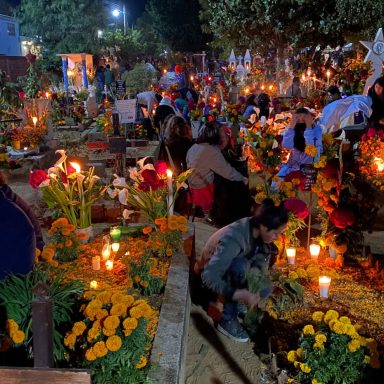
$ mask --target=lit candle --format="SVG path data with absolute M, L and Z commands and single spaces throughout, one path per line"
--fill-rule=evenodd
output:
M 102 251 L 102 257 L 103 261 L 105 261 L 109 259 L 111 252 L 111 248 L 110 244 L 104 244 Z
M 265 85 L 262 85 L 261 87 L 261 91 L 262 89 L 264 91 L 265 89 Z
M 35 115 L 33 118 L 32 116 L 32 121 L 35 127 L 36 127 L 37 121 L 38 123 L 38 119 Z
M 99 286 L 98 285 L 97 281 L 94 280 L 90 282 L 90 288 L 95 289 Z
M 70 165 L 74 168 L 76 173 L 79 173 L 81 170 L 81 168 L 79 164 L 75 162 L 70 162 Z
M 115 226 L 116 227 L 111 227 L 110 232 L 110 237 L 111 237 L 113 242 L 118 242 L 120 240 L 121 234 L 121 229 L 119 227 Z
M 320 245 L 316 244 L 310 244 L 310 253 L 312 260 L 317 262 L 319 254 L 320 254 L 320 249 L 321 249 Z
M 167 73 L 167 69 L 163 69 L 163 73 L 166 74 Z
M 328 298 L 330 282 L 331 282 L 331 278 L 327 276 L 320 276 L 319 279 L 319 287 L 320 297 L 323 298 Z
M 114 264 L 113 260 L 107 260 L 105 264 L 106 270 L 111 271 L 113 268 L 113 264 Z
M 117 253 L 120 247 L 120 243 L 118 242 L 113 242 L 111 246 L 112 247 L 112 251 L 116 253 L 116 251 Z
M 100 256 L 96 256 L 92 257 L 92 266 L 93 270 L 100 270 Z
M 375 157 L 374 160 L 375 165 L 376 165 L 378 173 L 379 172 L 383 172 L 384 170 L 384 162 L 381 158 Z
M 270 91 L 274 90 L 273 89 L 273 85 L 270 85 L 269 88 Z
M 125 252 L 125 256 L 130 256 L 130 251 L 126 251 L 128 252 Z
M 24 147 L 24 151 L 27 151 L 28 149 L 28 147 Z
M 327 70 L 326 74 L 327 78 L 327 85 L 329 85 L 330 77 L 331 73 L 330 70 Z
M 190 81 L 193 82 L 194 80 L 194 76 L 190 76 Z
M 286 249 L 286 253 L 288 261 L 288 264 L 295 264 L 296 250 L 296 248 L 292 247 L 290 247 Z
M 171 170 L 167 169 L 166 174 L 167 172 L 167 181 L 168 195 L 167 199 L 169 214 L 170 216 L 173 215 L 173 173 Z

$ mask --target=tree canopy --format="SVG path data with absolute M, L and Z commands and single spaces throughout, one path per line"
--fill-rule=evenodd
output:
M 99 45 L 97 34 L 97 30 L 104 27 L 104 14 L 101 0 L 53 0 L 49 1 L 41 0 L 21 0 L 21 4 L 17 13 L 17 17 L 20 22 L 22 33 L 31 38 L 36 38 L 42 41 L 45 52 L 51 55 L 70 52 L 80 53 L 81 52 L 94 53 L 98 51 Z
M 378 27 L 382 26 L 384 14 L 384 2 L 380 0 L 331 0 L 327 1 L 297 0 L 199 0 L 202 7 L 201 17 L 203 22 L 203 30 L 214 35 L 213 46 L 225 49 L 232 47 L 244 49 L 251 48 L 254 52 L 258 51 L 262 53 L 274 48 L 290 46 L 297 48 L 327 44 L 334 46 L 344 43 L 349 36 L 359 34 L 366 37 L 375 33 Z

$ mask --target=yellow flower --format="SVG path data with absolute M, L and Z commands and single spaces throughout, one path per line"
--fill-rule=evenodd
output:
M 94 340 L 99 336 L 100 332 L 100 330 L 99 329 L 91 328 L 88 332 L 87 336 L 87 340 L 88 342 L 92 342 Z
M 96 314 L 96 318 L 97 320 L 101 320 L 105 318 L 109 315 L 107 310 L 106 309 L 103 309 L 99 310 Z
M 345 325 L 342 323 L 338 321 L 336 322 L 335 322 L 331 329 L 333 329 L 331 330 L 338 334 L 344 334 L 345 332 Z
M 140 369 L 146 366 L 147 364 L 147 358 L 145 356 L 141 356 L 140 360 L 135 366 L 135 368 Z
M 364 362 L 363 360 L 364 364 L 369 364 L 370 362 L 370 356 L 366 355 L 364 357 Z
M 301 371 L 305 373 L 309 373 L 311 372 L 311 368 L 306 364 L 302 363 L 300 363 L 300 367 Z
M 327 340 L 327 339 L 326 335 L 325 335 L 321 333 L 320 333 L 315 336 L 315 342 L 321 344 L 325 343 Z
M 298 268 L 296 272 L 298 276 L 298 278 L 306 278 L 307 276 L 307 274 L 305 270 L 301 268 Z
M 345 324 L 351 324 L 351 320 L 347 317 L 345 316 L 341 316 L 339 319 L 339 321 Z
M 349 351 L 353 353 L 354 352 L 355 352 L 360 348 L 360 344 L 358 340 L 352 340 L 348 343 L 348 347 L 347 345 Z
M 19 327 L 16 321 L 12 319 L 8 319 L 6 325 L 9 334 L 12 338 L 13 333 L 15 333 L 19 328 Z
M 123 325 L 124 329 L 129 330 L 133 330 L 137 328 L 138 324 L 138 320 L 135 318 L 128 317 L 123 321 Z
M 119 317 L 114 315 L 115 316 L 109 316 L 105 318 L 103 324 L 104 328 L 111 330 L 115 330 L 119 325 L 120 324 Z
M 115 331 L 116 331 L 115 329 L 111 329 L 103 328 L 102 331 L 105 336 L 111 336 L 115 335 Z
M 105 356 L 108 352 L 108 350 L 104 342 L 105 341 L 98 341 L 93 347 L 93 351 L 96 357 L 101 357 Z
M 71 348 L 72 347 L 75 345 L 76 341 L 76 335 L 74 333 L 70 332 L 68 332 L 65 337 L 64 340 L 64 345 Z
M 315 333 L 314 329 L 312 325 L 306 325 L 305 327 L 304 325 L 303 331 L 304 335 L 311 335 L 315 334 Z
M 12 335 L 11 337 L 14 342 L 14 343 L 18 344 L 23 342 L 25 339 L 25 333 L 21 330 L 16 330 Z
M 294 271 L 290 271 L 292 272 L 289 272 L 288 278 L 295 280 L 296 279 L 299 277 L 297 273 Z
M 311 384 L 323 384 L 315 379 L 312 379 Z
M 328 324 L 330 320 L 337 319 L 339 318 L 339 315 L 337 311 L 333 310 L 328 310 L 325 315 L 324 320 L 324 322 Z
M 344 322 L 344 330 L 345 334 L 352 337 L 354 336 L 358 336 L 358 335 L 353 325 L 347 323 L 346 325 Z M 341 318 L 340 319 L 341 321 Z
M 111 297 L 111 303 L 114 304 L 120 303 L 123 299 L 124 298 L 124 294 L 117 292 L 118 293 L 114 293 Z
M 78 336 L 82 335 L 84 331 L 85 331 L 87 327 L 85 323 L 81 321 L 79 321 L 74 324 L 72 328 L 72 332 L 77 336 Z
M 126 330 L 124 330 L 124 333 L 126 337 L 130 336 L 132 334 L 132 330 L 130 329 Z
M 88 361 L 92 361 L 96 360 L 97 357 L 96 356 L 92 348 L 91 348 L 87 350 L 86 349 L 85 356 L 86 360 Z
M 123 295 L 122 302 L 128 307 L 130 307 L 134 302 L 134 297 L 131 295 Z
M 117 303 L 119 304 L 114 304 L 111 309 L 110 312 L 111 315 L 121 316 L 125 316 L 127 312 L 127 307 L 126 305 L 122 303 Z
M 118 351 L 121 347 L 122 345 L 122 341 L 120 337 L 116 335 L 112 336 L 110 336 L 106 341 L 106 346 L 110 351 L 114 352 Z
M 324 345 L 321 343 L 317 343 L 316 341 L 313 345 L 313 348 L 323 349 L 321 350 L 325 349 Z
M 294 350 L 292 350 L 288 352 L 287 357 L 288 361 L 290 362 L 294 362 L 296 361 L 298 356 L 297 357 L 297 352 Z
M 110 302 L 112 293 L 111 291 L 105 291 L 98 294 L 97 299 L 101 301 L 104 304 L 106 304 Z
M 305 149 L 305 153 L 310 156 L 313 157 L 315 157 L 317 154 L 317 148 L 313 145 L 306 145 Z
M 312 319 L 316 322 L 320 323 L 323 320 L 324 314 L 322 311 L 315 311 L 312 316 Z

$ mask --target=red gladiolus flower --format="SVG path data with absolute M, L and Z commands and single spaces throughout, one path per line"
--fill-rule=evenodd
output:
M 43 170 L 34 170 L 34 171 L 30 173 L 29 180 L 29 184 L 35 189 L 37 189 L 41 183 L 48 179 L 49 178 L 47 172 Z
M 285 208 L 289 211 L 293 213 L 297 218 L 302 219 L 306 219 L 309 214 L 309 210 L 305 202 L 299 199 L 293 198 L 288 198 L 284 203 Z
M 162 160 L 158 161 L 154 164 L 154 167 L 158 175 L 166 176 L 166 173 L 168 168 L 166 162 Z
M 292 171 L 284 177 L 284 181 L 287 182 L 292 182 L 293 179 L 297 179 L 301 181 L 300 182 L 297 186 L 297 187 L 299 190 L 303 190 L 305 189 L 305 185 L 307 178 L 302 171 Z
M 165 185 L 165 183 L 162 179 L 161 180 L 156 172 L 156 171 L 145 169 L 141 174 L 143 178 L 143 182 L 139 184 L 139 188 L 144 191 L 149 190 L 149 186 L 152 190 L 157 190 Z
M 355 220 L 355 214 L 350 210 L 346 208 L 335 208 L 332 212 L 329 217 L 330 221 L 338 228 L 342 229 L 346 228 L 346 227 L 354 224 Z

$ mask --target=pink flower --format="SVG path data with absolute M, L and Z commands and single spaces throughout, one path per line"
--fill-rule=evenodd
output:
M 46 171 L 37 169 L 30 173 L 29 178 L 29 184 L 35 189 L 37 189 L 40 185 L 43 182 L 48 179 L 49 179 L 48 175 Z
M 308 207 L 305 202 L 299 199 L 295 198 L 288 198 L 284 203 L 285 208 L 289 211 L 293 213 L 297 218 L 302 219 L 306 219 L 309 214 L 309 210 Z
M 165 176 L 166 176 L 168 167 L 165 161 L 161 160 L 159 161 L 157 161 L 154 165 L 154 167 L 158 175 Z

